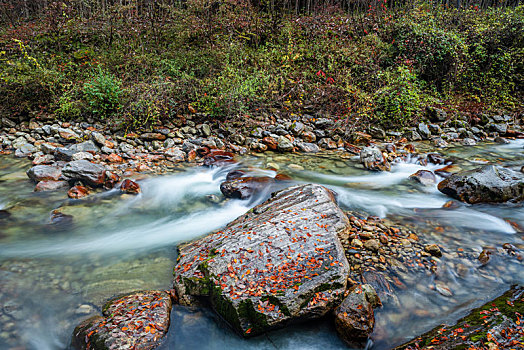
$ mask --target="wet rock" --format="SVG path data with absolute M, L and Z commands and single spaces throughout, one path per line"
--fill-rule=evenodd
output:
M 517 316 L 524 313 L 524 286 L 514 286 L 501 296 L 472 311 L 453 325 L 439 325 L 432 330 L 394 349 L 395 350 L 424 349 L 444 350 L 453 349 L 514 349 L 521 348 L 520 343 L 523 335 L 520 327 L 521 319 Z
M 26 157 L 38 151 L 38 148 L 29 143 L 24 143 L 17 148 L 15 152 L 15 157 L 21 158 Z
M 66 128 L 59 128 L 58 131 L 59 136 L 64 139 L 67 140 L 79 139 L 80 138 L 79 135 L 70 129 Z
M 431 186 L 435 184 L 436 184 L 437 180 L 436 176 L 431 171 L 427 170 L 420 170 L 415 173 L 409 176 L 409 179 L 416 181 L 425 186 Z
M 497 137 L 496 137 L 494 141 L 497 143 L 502 144 L 508 144 L 511 142 L 505 138 L 499 136 Z
M 72 343 L 73 348 L 82 350 L 91 349 L 101 350 L 118 349 L 139 349 L 148 350 L 156 348 L 167 333 L 169 326 L 172 303 L 171 297 L 168 293 L 160 291 L 138 292 L 111 300 L 103 308 L 103 316 L 96 316 L 89 318 L 76 327 L 73 332 Z
M 45 180 L 46 181 L 42 181 L 38 182 L 34 189 L 35 192 L 53 191 L 70 188 L 69 187 L 69 183 L 67 181 L 63 181 Z
M 8 218 L 11 217 L 11 213 L 10 213 L 6 210 L 2 209 L 1 211 L 0 209 L 0 220 L 3 220 Z
M 141 189 L 138 183 L 129 179 L 125 179 L 120 186 L 120 190 L 124 193 L 131 194 L 139 194 L 141 191 Z
M 478 257 L 478 261 L 483 265 L 486 265 L 489 261 L 492 254 L 492 252 L 491 251 L 487 249 L 483 249 L 481 253 L 480 253 Z
M 235 169 L 236 170 L 232 170 L 226 175 L 226 179 L 227 181 L 240 178 L 245 175 L 245 172 L 241 170 Z
M 79 160 L 75 161 L 72 161 L 66 164 L 62 170 L 62 173 L 64 177 L 69 180 L 78 180 L 82 181 L 87 184 L 93 186 L 101 186 L 104 184 L 105 176 L 105 168 L 101 165 L 92 163 L 86 160 Z
M 180 248 L 179 260 L 174 272 L 174 285 L 182 304 L 191 304 L 194 296 L 203 296 L 208 298 L 217 312 L 235 329 L 244 336 L 253 336 L 284 325 L 293 320 L 297 321 L 321 317 L 342 300 L 349 268 L 338 236 L 349 228 L 349 220 L 335 203 L 334 194 L 323 186 L 315 185 L 302 185 L 288 188 L 274 194 L 272 198 L 258 206 L 228 225 L 224 230 L 214 233 Z M 310 220 L 298 220 L 306 217 Z
M 51 154 L 47 154 L 45 155 L 40 155 L 35 157 L 32 162 L 33 165 L 48 165 L 53 163 L 55 159 L 54 156 L 50 155 Z
M 501 124 L 491 124 L 490 126 L 490 130 L 491 130 L 500 134 L 500 135 L 504 135 L 506 134 L 508 129 L 508 125 L 504 123 L 499 123 Z
M 85 197 L 89 195 L 89 191 L 87 187 L 79 185 L 77 185 L 73 187 L 68 191 L 68 197 L 72 199 L 80 199 Z
M 474 139 L 470 138 L 464 138 L 461 142 L 462 145 L 467 146 L 472 146 L 477 144 L 477 143 Z
M 70 215 L 62 213 L 58 210 L 54 210 L 51 214 L 51 215 L 49 223 L 51 227 L 57 227 L 63 229 L 67 229 L 71 228 L 74 219 L 72 215 Z
M 364 248 L 368 250 L 373 252 L 377 252 L 378 251 L 380 247 L 380 242 L 375 239 L 368 239 L 370 240 L 366 240 L 363 244 Z
M 300 122 L 296 122 L 291 125 L 291 131 L 295 136 L 299 136 L 303 133 L 305 129 L 305 125 L 302 123 Z
M 338 147 L 337 143 L 330 138 L 322 138 L 318 143 L 319 146 L 324 149 L 330 150 L 335 149 Z
M 304 131 L 301 136 L 303 140 L 307 143 L 312 143 L 316 141 L 316 136 L 313 132 L 309 131 Z
M 524 175 L 520 172 L 494 165 L 488 165 L 480 168 L 451 175 L 451 176 L 439 183 L 438 188 L 441 192 L 452 197 L 471 204 L 478 203 L 505 202 L 510 200 L 519 201 L 524 200 Z
M 49 180 L 58 181 L 63 173 L 60 168 L 56 166 L 46 165 L 38 165 L 31 168 L 27 171 L 27 176 L 32 180 L 36 182 Z
M 202 132 L 205 137 L 209 137 L 211 134 L 211 129 L 209 125 L 207 124 L 203 124 L 202 127 Z
M 435 244 L 429 244 L 424 247 L 424 251 L 436 257 L 441 257 L 442 255 L 442 253 L 439 246 Z
M 219 166 L 228 164 L 235 163 L 234 156 L 234 154 L 230 152 L 215 149 L 211 149 L 209 153 L 204 156 L 204 165 L 209 166 L 213 165 L 215 166 Z
M 335 325 L 338 335 L 351 347 L 360 347 L 365 344 L 369 335 L 373 332 L 375 321 L 373 307 L 374 303 L 379 305 L 380 301 L 374 289 L 369 285 L 362 286 L 358 285 L 351 288 L 348 295 L 341 304 L 335 311 Z
M 368 146 L 370 147 L 365 147 L 361 149 L 360 156 L 360 161 L 366 169 L 374 171 L 389 171 L 391 167 L 389 163 L 385 158 L 379 149 L 375 146 Z
M 251 197 L 252 195 L 270 187 L 270 185 L 274 183 L 274 179 L 270 177 L 242 177 L 223 182 L 220 186 L 220 190 L 226 198 L 247 199 Z
M 440 137 L 436 137 L 438 138 L 433 139 L 433 145 L 436 147 L 440 148 L 444 148 L 448 146 L 448 144 L 445 140 Z
M 284 152 L 292 152 L 294 148 L 293 144 L 289 139 L 284 136 L 280 136 L 278 139 L 277 147 L 279 151 Z

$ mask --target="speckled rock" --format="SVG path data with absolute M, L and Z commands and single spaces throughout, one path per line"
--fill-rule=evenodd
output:
M 216 232 L 180 248 L 179 260 L 174 272 L 174 286 L 182 304 L 192 304 L 194 296 L 208 297 L 217 312 L 236 330 L 244 336 L 252 336 L 284 325 L 291 321 L 306 320 L 323 316 L 342 300 L 349 268 L 339 236 L 345 234 L 349 227 L 349 220 L 336 204 L 333 192 L 320 185 L 303 185 L 288 188 L 274 194 L 272 198 L 231 223 L 222 231 Z

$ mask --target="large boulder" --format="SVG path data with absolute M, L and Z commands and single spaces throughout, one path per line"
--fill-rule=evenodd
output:
M 505 202 L 510 200 L 519 201 L 524 200 L 524 174 L 513 170 L 493 165 L 488 165 L 480 168 L 451 175 L 447 178 L 438 184 L 438 189 L 443 193 L 460 200 L 471 204 L 478 203 Z
M 156 348 L 168 331 L 172 304 L 171 296 L 167 292 L 159 291 L 138 292 L 110 300 L 103 308 L 103 316 L 94 316 L 86 320 L 76 327 L 73 333 L 72 342 L 73 348 L 83 350 L 136 349 L 147 350 Z
M 243 336 L 251 336 L 282 326 L 291 321 L 299 321 L 321 317 L 341 302 L 344 295 L 349 267 L 338 235 L 345 235 L 350 225 L 347 217 L 337 205 L 333 192 L 320 185 L 303 185 L 288 188 L 274 194 L 272 198 L 232 222 L 222 231 L 216 232 L 180 248 L 178 263 L 174 271 L 174 286 L 181 303 L 187 305 L 193 302 L 195 296 L 207 297 L 218 314 Z
M 105 176 L 105 167 L 101 165 L 92 163 L 86 160 L 78 160 L 76 161 L 72 161 L 66 164 L 62 170 L 63 176 L 70 180 L 79 180 L 84 182 L 89 185 L 94 186 L 101 186 L 104 184 Z

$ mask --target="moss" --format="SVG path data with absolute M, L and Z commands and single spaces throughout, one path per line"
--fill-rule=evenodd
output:
M 249 298 L 240 302 L 238 309 L 238 313 L 241 318 L 249 323 L 248 327 L 251 328 L 250 335 L 254 335 L 268 330 L 269 326 L 266 315 L 262 313 L 256 311 L 252 301 Z M 245 337 L 247 334 L 244 334 Z
M 272 304 L 279 307 L 280 311 L 285 315 L 287 316 L 291 316 L 291 314 L 289 310 L 286 305 L 282 304 L 279 299 L 272 295 L 268 295 L 261 298 L 262 301 L 266 301 L 266 300 Z

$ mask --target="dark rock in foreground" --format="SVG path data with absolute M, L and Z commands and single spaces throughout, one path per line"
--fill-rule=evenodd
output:
M 366 284 L 354 286 L 350 289 L 349 293 L 342 303 L 335 311 L 335 325 L 339 335 L 349 346 L 356 347 L 363 347 L 367 341 L 368 336 L 373 332 L 375 320 L 374 315 L 373 308 L 382 305 L 379 298 L 372 286 Z
M 438 189 L 443 193 L 460 200 L 471 204 L 478 203 L 486 203 L 505 202 L 510 200 L 519 201 L 524 200 L 524 175 L 516 171 L 498 166 L 488 165 L 481 168 L 463 172 L 452 175 L 438 184 Z
M 349 220 L 336 204 L 334 194 L 323 186 L 315 185 L 302 185 L 288 188 L 274 194 L 272 198 L 231 223 L 224 230 L 209 235 L 180 248 L 179 260 L 174 272 L 174 285 L 181 303 L 188 305 L 194 301 L 194 296 L 208 297 L 216 311 L 236 330 L 244 336 L 251 336 L 282 326 L 291 321 L 299 321 L 321 317 L 341 302 L 344 294 L 349 267 L 339 237 L 348 230 Z
M 394 349 L 396 350 L 431 349 L 435 350 L 468 349 L 522 349 L 524 333 L 521 322 L 524 311 L 524 287 L 518 286 L 512 288 L 501 296 L 477 309 L 472 310 L 468 315 L 461 319 L 453 326 L 442 325 Z
M 146 350 L 156 348 L 167 332 L 169 325 L 172 302 L 170 294 L 162 291 L 138 292 L 110 300 L 103 308 L 103 316 L 95 316 L 87 319 L 74 329 L 72 340 L 72 346 L 76 349 L 104 350 L 109 349 L 137 349 Z
M 61 178 L 62 173 L 60 168 L 56 166 L 46 165 L 38 165 L 29 169 L 27 172 L 28 177 L 32 180 L 36 182 L 43 181 L 57 181 Z

